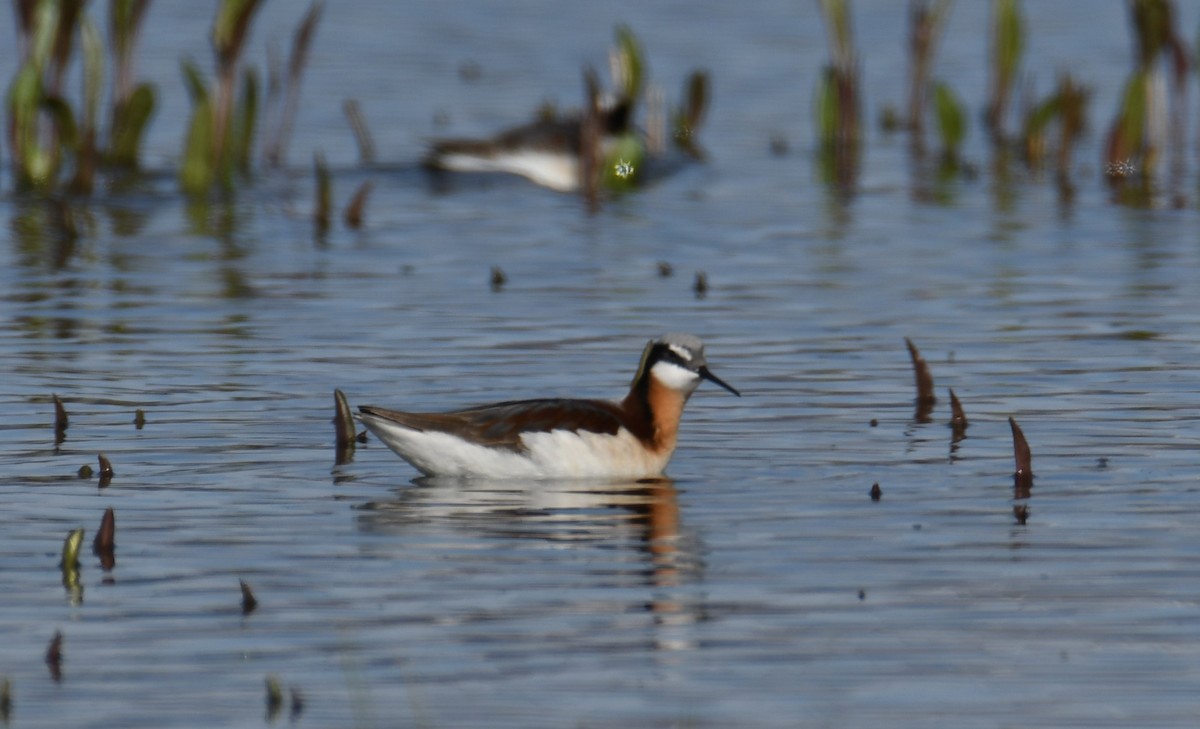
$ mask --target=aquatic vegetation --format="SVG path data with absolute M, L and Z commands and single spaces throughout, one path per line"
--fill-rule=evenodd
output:
M 109 571 L 115 567 L 115 515 L 113 507 L 109 507 L 105 511 L 99 528 L 93 542 L 93 553 L 100 558 L 102 569 Z
M 264 683 L 266 696 L 265 701 L 268 722 L 273 721 L 278 715 L 282 707 L 284 694 L 282 684 L 276 676 L 268 674 L 265 678 Z
M 991 25 L 988 105 L 985 112 L 985 123 L 994 141 L 1002 142 L 1006 135 L 1004 125 L 1025 43 L 1025 24 L 1019 0 L 993 0 Z
M 324 235 L 329 230 L 332 207 L 332 179 L 327 165 L 322 154 L 318 151 L 314 156 L 314 173 L 316 184 L 314 189 L 315 199 L 313 217 L 314 226 L 318 236 Z
M 682 151 L 696 159 L 704 159 L 704 153 L 696 141 L 696 132 L 701 126 L 707 111 L 710 95 L 710 80 L 707 72 L 698 70 L 691 73 L 686 83 L 682 102 L 672 115 L 673 140 Z
M 156 104 L 153 87 L 133 82 L 133 53 L 149 0 L 116 0 L 109 4 L 109 23 L 114 72 L 107 145 L 100 140 L 100 102 L 104 95 L 105 48 L 98 27 L 84 11 L 85 0 L 18 0 L 15 5 L 21 62 L 9 86 L 7 99 L 8 139 L 13 176 L 18 189 L 49 193 L 65 187 L 76 193 L 91 193 L 98 170 L 104 167 L 135 167 L 145 130 Z M 79 98 L 73 100 L 64 87 L 78 49 L 80 55 L 82 87 Z M 73 166 L 69 180 L 65 172 Z
M 614 135 L 610 134 L 604 119 L 605 112 L 598 81 L 593 74 L 585 79 L 585 110 L 581 146 L 590 163 L 598 166 L 594 170 L 585 164 L 585 176 L 591 181 L 587 183 L 589 189 L 597 183 L 593 178 L 599 172 L 599 185 L 604 189 L 618 191 L 631 190 L 640 179 L 639 170 L 647 154 L 647 142 L 630 123 L 645 89 L 646 67 L 644 52 L 640 41 L 628 26 L 621 24 L 616 27 L 614 33 L 615 43 L 609 54 L 610 72 L 616 96 L 615 106 L 628 106 L 628 122 Z M 589 200 L 594 200 L 594 195 L 588 195 Z
M 964 409 L 959 399 L 951 387 L 949 394 L 952 414 L 951 419 L 949 424 L 953 432 L 953 442 L 958 442 L 965 438 L 965 432 L 969 425 Z
M 946 83 L 938 82 L 934 87 L 934 105 L 936 112 L 937 125 L 942 146 L 942 158 L 944 166 L 952 169 L 958 166 L 960 149 L 965 138 L 967 129 L 966 112 L 962 103 Z
M 106 480 L 111 480 L 115 473 L 111 463 L 107 457 L 101 452 L 98 456 L 100 478 L 102 482 L 102 485 L 107 485 Z
M 369 164 L 375 161 L 375 149 L 373 140 L 360 105 L 355 99 L 348 99 L 343 104 L 343 111 L 352 130 L 358 148 L 360 163 Z
M 56 393 L 52 397 L 55 410 L 55 420 L 54 424 L 55 440 L 55 444 L 58 445 L 64 441 L 66 436 L 66 431 L 69 425 L 69 418 L 67 412 L 63 403 Z
M 1031 451 L 1025 435 L 1015 419 L 1009 416 L 1008 420 L 1012 433 L 1015 465 L 1014 478 L 1014 498 L 1019 499 L 1030 498 L 1033 478 Z
M 914 420 L 920 423 L 930 422 L 930 414 L 937 401 L 933 379 L 927 363 L 911 339 L 905 337 L 905 343 L 909 353 L 913 368 L 916 391 L 915 405 L 916 409 Z
M 81 605 L 83 600 L 83 587 L 80 581 L 79 570 L 80 565 L 78 557 L 80 548 L 84 537 L 84 529 L 76 528 L 70 532 L 63 542 L 62 555 L 59 565 L 61 573 L 61 582 L 67 592 L 69 601 L 73 605 Z
M 340 465 L 348 462 L 352 458 L 355 447 L 356 435 L 356 427 L 352 412 L 345 394 L 339 389 L 335 389 L 334 393 L 335 405 L 335 414 L 333 420 L 335 426 L 336 458 L 336 463 Z
M 632 190 L 640 180 L 640 170 L 646 156 L 645 143 L 635 135 L 627 134 L 618 138 L 610 144 L 604 159 L 602 181 L 604 189 L 616 191 Z
M 500 266 L 492 266 L 490 272 L 489 283 L 492 290 L 498 292 L 506 285 L 508 280 L 507 276 Z
M 1175 28 L 1174 5 L 1167 0 L 1132 0 L 1130 8 L 1136 46 L 1134 68 L 1126 82 L 1117 113 L 1108 133 L 1104 160 L 1108 169 L 1117 164 L 1130 165 L 1139 175 L 1108 175 L 1107 179 L 1115 186 L 1124 187 L 1135 178 L 1140 180 L 1140 194 L 1134 197 L 1144 200 L 1149 194 L 1150 184 L 1169 139 L 1175 140 L 1176 156 L 1182 156 L 1182 99 L 1190 64 L 1184 44 Z M 1163 65 L 1169 66 L 1172 79 L 1172 92 L 1168 92 Z
M 85 92 L 89 109 L 85 119 L 81 120 L 64 95 L 64 81 L 74 48 L 72 40 L 78 33 L 81 25 L 87 25 L 88 48 L 84 61 L 88 67 L 83 76 L 90 85 L 99 75 L 93 41 L 96 34 L 94 27 L 82 14 L 83 1 L 57 2 L 41 0 L 16 4 L 21 45 L 24 49 L 22 62 L 9 87 L 7 102 L 9 119 L 8 140 L 12 156 L 13 173 L 18 188 L 45 191 L 54 189 L 60 184 L 60 171 L 68 159 L 75 158 L 77 169 L 87 165 L 81 161 L 84 153 L 80 140 L 80 122 L 95 121 L 91 103 L 98 95 L 90 86 Z
M 12 698 L 12 686 L 11 679 L 6 676 L 0 681 L 0 721 L 6 724 L 10 721 L 13 703 Z
M 316 28 L 323 10 L 323 2 L 315 0 L 300 22 L 293 36 L 293 43 L 289 57 L 287 74 L 283 79 L 273 65 L 269 75 L 265 117 L 272 122 L 267 127 L 267 136 L 264 146 L 264 160 L 268 168 L 280 168 L 284 162 L 295 115 L 299 107 L 301 82 Z
M 861 156 L 862 136 L 861 119 L 860 76 L 857 55 L 854 46 L 849 0 L 821 0 L 819 6 L 825 21 L 830 46 L 831 60 L 823 69 L 818 85 L 814 106 L 819 147 L 818 164 L 823 180 L 845 189 L 852 188 L 857 177 Z
M 135 83 L 133 79 L 134 52 L 150 0 L 112 0 L 110 7 L 110 34 L 114 64 L 112 91 L 113 99 L 107 163 L 116 167 L 136 168 L 139 163 L 140 150 L 146 127 L 155 109 L 156 101 L 154 89 L 148 83 Z
M 64 638 L 61 631 L 56 631 L 48 645 L 45 653 L 44 660 L 49 670 L 52 680 L 56 682 L 60 682 L 62 677 L 62 671 L 63 653 L 62 649 Z
M 190 195 L 206 194 L 215 187 L 232 189 L 235 173 L 248 174 L 258 103 L 258 77 L 252 69 L 243 69 L 240 95 L 237 95 L 237 76 L 250 26 L 262 0 L 222 0 L 218 8 L 212 34 L 212 43 L 217 63 L 215 86 L 211 89 L 199 68 L 189 58 L 180 62 L 192 105 L 192 116 L 186 133 L 180 179 L 183 190 Z
M 950 0 L 909 0 L 909 28 L 910 74 L 908 124 L 915 148 L 920 149 L 923 144 L 924 117 L 930 85 L 932 62 L 936 47 L 950 9 Z M 939 111 L 939 120 L 943 102 L 935 87 L 935 102 Z
M 367 180 L 360 184 L 356 191 L 347 204 L 343 216 L 343 220 L 346 227 L 355 230 L 361 228 L 363 222 L 366 203 L 373 188 L 373 181 Z
M 105 85 L 106 49 L 100 32 L 85 11 L 86 0 L 15 0 L 21 63 L 10 84 L 6 104 L 12 171 L 18 189 L 49 193 L 65 189 L 77 193 L 91 193 L 99 171 L 119 172 L 137 169 L 145 132 L 156 108 L 156 92 L 151 85 L 134 81 L 134 53 L 150 4 L 149 0 L 115 0 L 107 5 L 111 83 Z M 183 191 L 195 195 L 217 188 L 231 189 L 236 175 L 248 176 L 258 115 L 259 81 L 254 69 L 242 69 L 242 57 L 251 24 L 263 0 L 222 0 L 217 10 L 211 37 L 217 67 L 212 85 L 191 59 L 181 60 L 183 77 L 193 108 L 186 130 L 179 176 Z M 272 77 L 267 100 L 271 124 L 264 157 L 269 167 L 282 164 L 299 100 L 300 80 L 323 5 L 315 1 L 296 30 L 286 78 Z M 78 57 L 83 88 L 75 99 L 64 88 L 65 79 L 75 72 L 74 58 Z M 110 99 L 107 137 L 102 139 L 102 99 Z
M 239 583 L 241 595 L 241 608 L 243 615 L 247 615 L 254 611 L 258 605 L 258 601 L 254 595 L 248 583 L 239 578 Z
M 70 532 L 64 541 L 62 549 L 62 555 L 60 565 L 63 571 L 77 569 L 79 565 L 78 555 L 84 536 L 84 529 L 80 528 L 76 528 Z
M 615 45 L 609 52 L 610 71 L 617 94 L 620 99 L 632 101 L 640 99 L 645 83 L 645 57 L 641 44 L 634 33 L 627 25 L 620 24 L 615 27 Z
M 1060 188 L 1066 189 L 1070 184 L 1070 171 L 1073 151 L 1085 128 L 1087 106 L 1091 97 L 1091 90 L 1076 81 L 1069 72 L 1059 76 L 1057 88 L 1053 94 L 1035 105 L 1027 113 L 1022 134 L 1023 150 L 1027 163 L 1033 167 L 1039 167 L 1052 152 L 1055 158 L 1055 167 Z M 1051 147 L 1050 134 L 1056 124 L 1058 131 L 1057 149 Z

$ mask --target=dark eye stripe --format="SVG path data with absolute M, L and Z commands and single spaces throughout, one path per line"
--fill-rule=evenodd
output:
M 663 346 L 659 358 L 660 361 L 666 361 L 680 366 L 686 369 L 690 369 L 690 361 L 682 357 L 669 346 Z

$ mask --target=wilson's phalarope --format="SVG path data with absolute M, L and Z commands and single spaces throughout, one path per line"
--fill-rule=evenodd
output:
M 628 395 L 620 402 L 576 399 L 537 399 L 506 402 L 444 413 L 409 413 L 361 405 L 359 419 L 387 445 L 426 476 L 544 479 L 579 478 L 606 479 L 636 479 L 660 476 L 674 452 L 684 404 L 704 378 L 740 396 L 738 391 L 708 371 L 702 342 L 694 335 L 668 334 L 647 343 Z
M 582 118 L 578 113 L 563 117 L 552 116 L 510 129 L 488 139 L 446 139 L 436 140 L 422 163 L 428 169 L 460 172 L 502 172 L 520 175 L 539 185 L 561 192 L 577 192 L 582 186 Z M 622 100 L 599 113 L 602 153 L 631 131 L 632 103 Z

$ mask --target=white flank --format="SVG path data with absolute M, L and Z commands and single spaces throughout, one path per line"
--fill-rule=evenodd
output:
M 465 172 L 506 172 L 523 176 L 537 184 L 562 192 L 573 192 L 579 189 L 580 175 L 578 159 L 570 154 L 528 149 L 511 152 L 499 152 L 486 156 L 457 153 L 447 153 L 438 158 L 438 163 L 447 170 Z
M 360 418 L 385 444 L 424 474 L 432 476 L 468 477 L 495 479 L 636 479 L 660 476 L 672 453 L 654 454 L 649 452 L 636 437 L 623 428 L 613 435 L 561 430 L 529 433 L 521 436 L 527 451 L 520 452 L 477 445 L 447 433 L 413 430 L 374 416 L 364 415 Z

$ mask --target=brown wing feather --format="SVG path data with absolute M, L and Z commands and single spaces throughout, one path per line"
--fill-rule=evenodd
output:
M 505 448 L 518 451 L 525 450 L 520 438 L 523 433 L 559 430 L 582 431 L 615 435 L 624 423 L 621 405 L 604 401 L 561 399 L 538 399 L 533 400 L 512 401 L 444 413 L 410 413 L 369 406 L 359 407 L 362 412 L 394 421 L 408 427 L 424 431 L 434 430 L 449 433 L 490 447 Z

